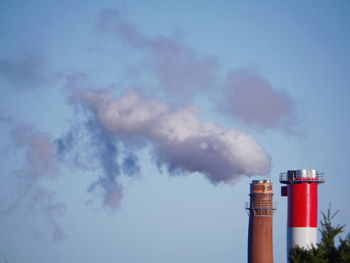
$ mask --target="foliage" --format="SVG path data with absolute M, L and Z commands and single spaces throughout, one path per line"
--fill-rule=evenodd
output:
M 345 239 L 339 238 L 339 244 L 337 247 L 335 244 L 335 238 L 344 231 L 345 225 L 341 225 L 333 226 L 331 220 L 336 216 L 339 211 L 334 212 L 336 213 L 331 213 L 331 208 L 329 208 L 326 214 L 322 212 L 322 217 L 320 230 L 321 234 L 321 240 L 316 247 L 314 246 L 310 249 L 295 247 L 291 250 L 289 255 L 289 259 L 291 263 L 350 263 L 350 234 L 347 235 Z

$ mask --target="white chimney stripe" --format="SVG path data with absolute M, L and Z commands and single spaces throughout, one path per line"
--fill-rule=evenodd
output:
M 287 233 L 287 240 L 288 250 L 295 246 L 303 247 L 304 248 L 309 249 L 313 246 L 312 245 L 316 246 L 317 244 L 317 227 L 295 227 L 291 228 L 288 228 Z

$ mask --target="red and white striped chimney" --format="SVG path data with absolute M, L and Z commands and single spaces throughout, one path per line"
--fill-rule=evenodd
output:
M 308 170 L 305 169 L 301 170 L 290 170 L 286 173 L 280 173 L 280 182 L 288 186 L 282 186 L 281 191 L 281 196 L 288 196 L 288 217 L 287 228 L 288 226 L 287 235 L 287 251 L 289 251 L 292 247 L 297 246 L 309 249 L 313 246 L 317 246 L 317 234 L 318 212 L 318 184 L 324 183 L 324 176 L 316 170 Z

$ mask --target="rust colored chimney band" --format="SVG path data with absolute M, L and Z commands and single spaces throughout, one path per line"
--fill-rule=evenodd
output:
M 246 210 L 249 216 L 248 245 L 248 263 L 273 263 L 273 236 L 272 238 L 273 230 L 273 214 L 276 206 L 273 203 L 273 198 L 272 183 L 268 180 L 253 180 L 250 186 L 250 202 L 246 204 Z

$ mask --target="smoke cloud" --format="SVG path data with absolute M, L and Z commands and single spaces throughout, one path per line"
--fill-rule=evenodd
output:
M 37 215 L 41 218 L 44 218 L 45 222 L 51 230 L 51 238 L 55 241 L 61 241 L 64 237 L 64 233 L 56 218 L 65 212 L 65 206 L 55 200 L 55 194 L 41 185 L 42 181 L 49 179 L 50 180 L 56 178 L 58 170 L 56 162 L 55 149 L 53 144 L 46 134 L 36 131 L 29 125 L 18 124 L 7 118 L 2 118 L 2 121 L 7 123 L 11 129 L 11 138 L 14 146 L 19 152 L 23 152 L 24 157 L 21 168 L 14 171 L 11 177 L 11 187 L 7 192 L 7 196 L 3 194 L 3 201 L 2 202 L 4 209 L 0 210 L 0 217 L 17 211 L 22 210 L 33 215 Z
M 236 117 L 247 123 L 263 128 L 281 128 L 291 132 L 295 127 L 292 126 L 296 124 L 294 103 L 291 97 L 285 92 L 276 90 L 268 80 L 253 70 L 245 69 L 240 69 L 229 72 L 225 88 L 228 96 L 225 99 L 223 109 L 226 114 Z
M 226 80 L 220 79 L 220 66 L 218 58 L 201 54 L 174 37 L 161 36 L 151 37 L 141 32 L 137 26 L 127 21 L 118 10 L 106 9 L 100 13 L 97 19 L 98 32 L 111 35 L 142 56 L 140 70 L 147 73 L 147 78 L 152 83 L 143 83 L 139 86 L 152 87 L 152 94 L 163 95 L 167 102 L 143 96 L 134 90 L 127 90 L 117 97 L 113 96 L 114 87 L 98 90 L 84 88 L 94 86 L 89 84 L 87 73 L 56 73 L 54 81 L 64 80 L 63 90 L 68 93 L 70 103 L 74 109 L 74 121 L 67 133 L 53 141 L 47 134 L 36 131 L 33 127 L 16 123 L 10 119 L 0 116 L 0 121 L 10 126 L 12 143 L 17 151 L 23 158 L 20 168 L 14 171 L 8 196 L 0 192 L 4 199 L 0 217 L 19 210 L 24 210 L 32 214 L 41 216 L 50 228 L 53 240 L 60 240 L 64 238 L 63 230 L 58 223 L 56 218 L 65 212 L 65 206 L 55 200 L 55 195 L 43 186 L 46 181 L 55 179 L 58 175 L 58 162 L 65 165 L 69 164 L 80 169 L 98 171 L 99 176 L 88 187 L 88 192 L 102 192 L 104 206 L 113 210 L 117 209 L 123 197 L 123 187 L 120 176 L 133 177 L 141 173 L 137 151 L 142 148 L 148 148 L 158 168 L 164 168 L 173 176 L 186 173 L 200 173 L 214 185 L 222 183 L 234 183 L 242 176 L 266 175 L 270 170 L 271 158 L 252 136 L 237 130 L 224 128 L 212 122 L 198 119 L 199 108 L 193 105 L 177 108 L 170 106 L 173 99 L 179 99 L 187 103 L 197 95 L 224 86 L 220 103 L 225 114 L 233 118 L 238 118 L 247 123 L 262 128 L 282 128 L 290 132 L 291 123 L 295 123 L 294 102 L 287 93 L 276 90 L 266 78 L 251 70 L 233 70 L 229 72 Z M 32 52 L 17 58 L 0 58 L 0 77 L 18 88 L 36 87 L 48 79 L 46 60 L 40 53 Z M 83 119 L 79 121 L 79 113 L 83 113 Z M 153 85 L 153 78 L 156 78 L 157 85 Z
M 116 98 L 112 96 L 113 88 L 95 90 L 82 88 L 90 85 L 86 76 L 78 73 L 60 75 L 65 82 L 64 89 L 68 92 L 69 100 L 74 109 L 84 113 L 85 119 L 82 124 L 75 124 L 67 134 L 55 141 L 59 156 L 73 157 L 74 163 L 84 169 L 89 169 L 89 164 L 97 163 L 97 167 L 101 167 L 101 176 L 89 187 L 88 191 L 103 190 L 105 207 L 114 209 L 118 207 L 123 196 L 123 187 L 119 180 L 120 175 L 129 176 L 140 174 L 141 168 L 138 163 L 137 150 L 146 147 L 150 150 L 154 161 L 160 168 L 165 167 L 171 176 L 186 173 L 201 173 L 214 185 L 221 183 L 233 183 L 241 176 L 265 175 L 269 172 L 271 158 L 250 135 L 236 130 L 228 130 L 211 122 L 198 120 L 198 107 L 192 105 L 174 110 L 167 104 L 159 100 L 142 96 L 134 90 L 128 90 Z M 84 145 L 83 155 L 89 160 L 87 165 L 81 165 L 81 149 L 78 154 L 73 153 L 75 148 L 79 143 Z
M 151 69 L 151 73 L 155 75 L 159 82 L 163 92 L 168 95 L 175 96 L 181 96 L 181 99 L 190 98 L 197 92 L 213 87 L 217 77 L 219 66 L 218 59 L 213 56 L 204 56 L 200 55 L 193 49 L 187 46 L 175 39 L 170 37 L 149 37 L 144 34 L 133 24 L 125 20 L 118 10 L 112 9 L 106 9 L 99 14 L 98 19 L 98 30 L 103 33 L 111 34 L 117 37 L 129 46 L 144 52 L 146 59 L 145 59 L 147 66 L 143 65 L 143 69 Z
M 71 97 L 73 103 L 81 104 L 91 112 L 95 123 L 104 133 L 100 134 L 105 142 L 110 141 L 112 136 L 118 138 L 121 143 L 125 145 L 141 146 L 147 143 L 151 145 L 152 152 L 156 161 L 159 165 L 167 167 L 170 174 L 187 173 L 193 173 L 198 172 L 204 174 L 214 185 L 221 182 L 232 183 L 238 179 L 240 175 L 250 176 L 268 174 L 270 167 L 270 157 L 257 143 L 250 135 L 234 130 L 227 130 L 211 122 L 202 122 L 197 118 L 198 107 L 190 106 L 173 111 L 163 102 L 152 99 L 144 98 L 134 91 L 129 91 L 115 100 L 108 90 L 83 90 L 75 89 Z M 98 182 L 108 192 L 103 180 Z M 112 148 L 107 152 L 113 152 L 117 150 Z M 113 167 L 113 172 L 119 169 Z M 109 162 L 108 158 L 103 160 Z

